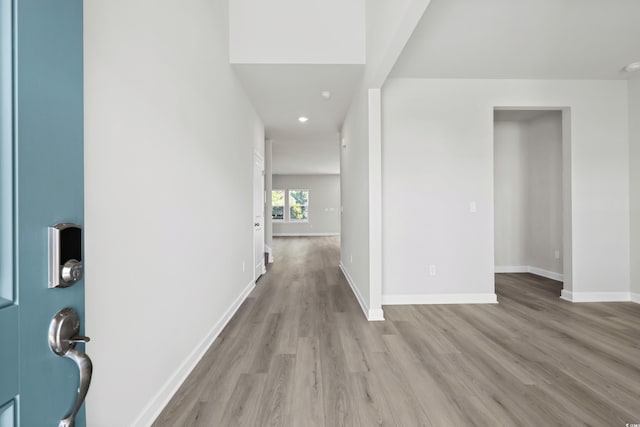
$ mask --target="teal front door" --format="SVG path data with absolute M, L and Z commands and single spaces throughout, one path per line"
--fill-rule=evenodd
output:
M 72 360 L 55 355 L 48 344 L 48 332 L 51 320 L 61 309 L 69 307 L 79 312 L 81 325 L 84 321 L 84 280 L 69 287 L 50 289 L 48 285 L 48 227 L 60 223 L 83 224 L 83 50 L 82 0 L 0 0 L 0 317 L 0 427 L 37 427 L 56 426 L 72 409 L 76 398 L 79 381 L 78 369 Z M 84 409 L 76 420 L 76 426 L 85 427 Z

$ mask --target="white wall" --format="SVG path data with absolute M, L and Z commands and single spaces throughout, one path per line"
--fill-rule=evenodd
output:
M 385 84 L 383 101 L 383 292 L 388 295 L 447 294 L 489 294 L 494 292 L 493 273 L 494 260 L 493 189 L 493 107 L 570 107 L 571 161 L 571 188 L 573 293 L 594 292 L 629 293 L 629 239 L 628 120 L 627 85 L 625 81 L 579 81 L 392 79 Z M 437 275 L 426 274 L 429 263 L 437 266 Z M 477 213 L 470 213 L 470 201 L 477 202 Z
M 385 57 L 388 53 L 388 48 L 403 21 L 404 15 L 409 9 L 413 0 L 397 0 L 393 1 L 383 0 L 367 0 L 366 14 L 367 26 L 367 44 L 366 48 L 367 64 L 366 76 L 368 81 L 373 78 L 378 69 L 385 66 Z
M 315 64 L 362 64 L 365 60 L 365 0 L 352 0 L 348 1 L 334 0 L 315 1 L 311 0 L 230 0 L 230 58 L 232 63 Z
M 528 271 L 532 268 L 556 274 L 550 276 L 559 278 L 562 273 L 562 258 L 555 259 L 555 251 L 559 250 L 561 256 L 563 247 L 562 212 L 562 112 L 543 112 L 528 120 L 506 121 L 496 120 L 494 130 L 494 199 L 495 259 L 496 271 Z M 513 267 L 528 267 L 523 270 Z
M 341 190 L 343 207 L 341 249 L 342 256 L 341 264 L 362 307 L 369 320 L 384 320 L 382 305 L 382 217 L 381 213 L 382 185 L 381 147 L 382 135 L 381 88 L 416 25 L 429 4 L 431 0 L 404 0 L 392 2 L 381 0 L 366 0 L 366 61 L 364 77 L 361 85 L 355 93 L 341 132 L 347 147 L 341 150 Z
M 494 191 L 495 263 L 497 271 L 506 267 L 527 266 L 527 213 L 526 209 L 527 189 L 526 172 L 527 162 L 526 131 L 519 121 L 496 121 L 494 128 Z
M 380 0 L 366 0 L 366 61 L 364 77 L 359 88 L 354 94 L 351 106 L 341 130 L 343 145 L 340 158 L 342 207 L 341 264 L 363 309 L 369 320 L 383 320 L 382 303 L 382 268 L 380 260 L 382 255 L 381 184 L 381 87 L 430 0 L 406 0 L 391 2 Z
M 527 196 L 526 212 L 528 216 L 527 227 L 527 266 L 553 273 L 562 274 L 563 231 L 562 194 L 562 115 L 560 111 L 544 113 L 525 124 L 526 128 L 527 186 L 526 192 Z M 558 249 L 560 258 L 556 259 L 554 254 Z
M 354 99 L 342 129 L 341 168 L 341 185 L 340 190 L 342 207 L 341 230 L 341 264 L 346 273 L 350 278 L 356 294 L 368 311 L 370 290 L 369 283 L 369 207 L 368 132 L 368 97 L 366 88 L 362 85 L 354 95 Z
M 337 132 L 331 139 L 319 139 L 319 140 L 300 138 L 287 141 L 274 141 L 272 145 L 273 165 L 272 169 L 274 174 L 339 174 L 339 149 L 340 151 Z
M 243 273 L 242 264 L 251 265 L 253 255 L 252 198 L 253 147 L 263 150 L 263 127 L 228 64 L 227 2 L 223 0 L 159 1 L 85 1 L 85 133 L 86 281 L 86 332 L 93 338 L 87 349 L 94 362 L 94 377 L 87 402 L 88 424 L 94 427 L 149 425 L 219 330 L 224 315 L 252 283 L 252 269 Z
M 631 219 L 631 281 L 632 283 L 631 292 L 635 293 L 635 300 L 640 303 L 640 76 L 629 81 L 629 106 L 630 140 L 630 175 Z
M 273 189 L 287 190 L 292 189 L 309 189 L 309 222 L 273 222 L 273 232 L 275 236 L 282 235 L 340 235 L 340 175 L 273 175 Z M 285 206 L 288 212 L 288 199 Z
M 367 0 L 367 65 L 365 74 L 367 83 L 371 88 L 381 88 L 398 59 L 432 0 Z

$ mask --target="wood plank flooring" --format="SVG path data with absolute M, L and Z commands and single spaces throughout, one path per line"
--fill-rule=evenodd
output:
M 572 304 L 559 299 L 561 283 L 528 274 L 497 274 L 498 305 L 385 306 L 385 322 L 367 322 L 347 283 L 338 269 L 339 245 L 337 238 L 274 238 L 276 261 L 156 421 L 154 427 L 177 426 L 363 426 L 619 426 L 640 422 L 640 305 L 631 303 L 598 303 Z

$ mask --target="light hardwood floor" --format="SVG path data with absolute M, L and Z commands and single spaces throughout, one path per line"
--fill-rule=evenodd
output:
M 528 274 L 501 274 L 496 277 L 498 305 L 385 306 L 385 322 L 368 322 L 338 268 L 339 246 L 337 238 L 275 238 L 276 261 L 154 424 L 155 427 L 173 426 L 407 426 L 622 426 L 640 422 L 640 305 L 631 303 L 596 303 L 572 304 L 559 299 L 561 283 Z

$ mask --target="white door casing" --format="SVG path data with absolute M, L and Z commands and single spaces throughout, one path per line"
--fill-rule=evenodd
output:
M 254 174 L 253 197 L 254 223 L 253 221 L 254 231 L 254 280 L 257 280 L 262 274 L 266 273 L 264 250 L 264 238 L 265 200 L 264 173 L 264 158 L 256 150 L 254 153 Z

